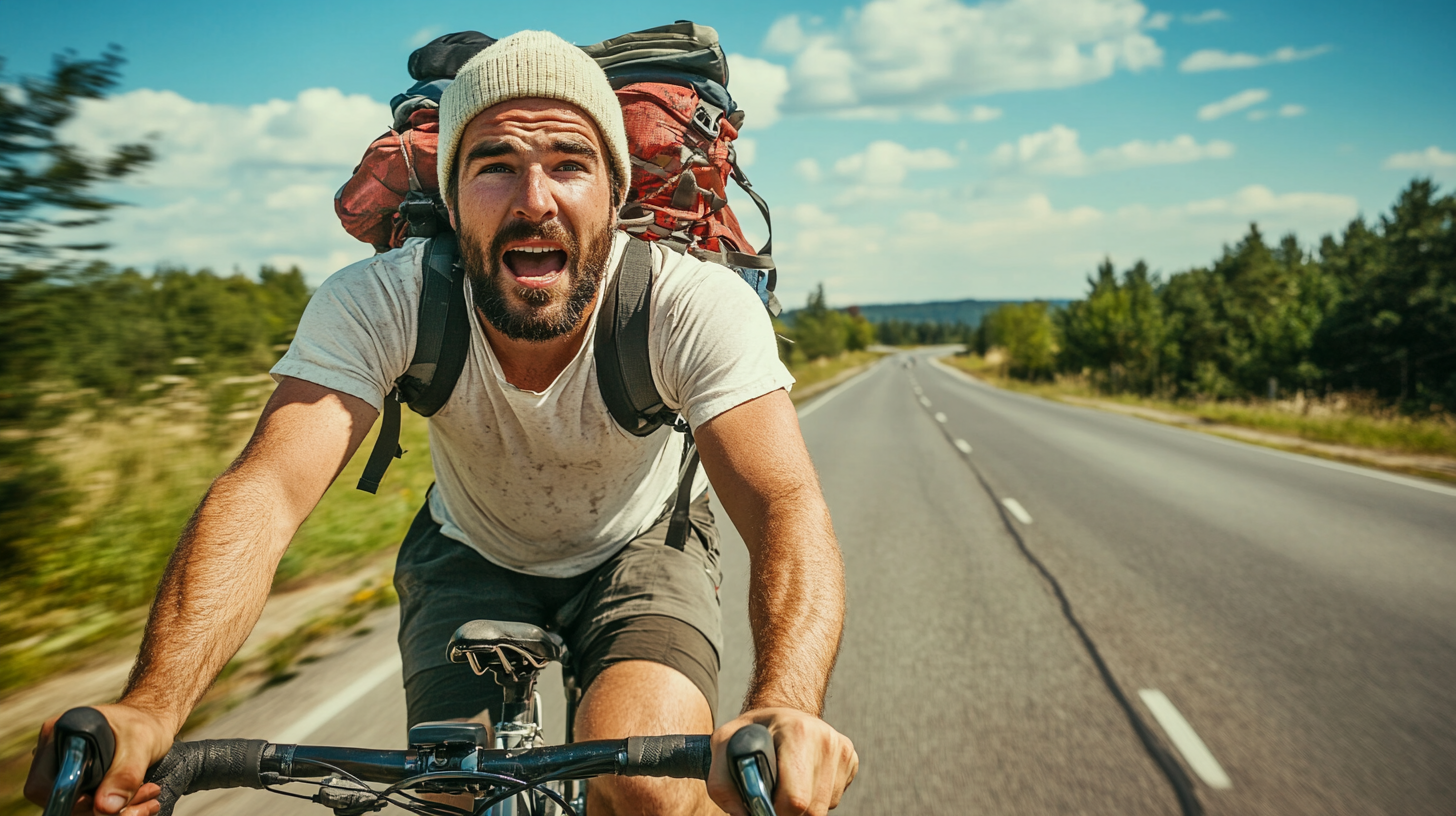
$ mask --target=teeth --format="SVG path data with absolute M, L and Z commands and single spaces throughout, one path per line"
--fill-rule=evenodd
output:
M 539 254 L 557 251 L 557 249 L 548 247 L 517 247 L 510 251 Z

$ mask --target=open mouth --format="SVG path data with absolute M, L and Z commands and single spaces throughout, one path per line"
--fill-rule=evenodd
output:
M 503 264 L 519 285 L 531 288 L 545 288 L 555 283 L 566 268 L 568 257 L 567 252 L 558 245 L 530 245 L 510 248 L 504 252 L 502 258 Z

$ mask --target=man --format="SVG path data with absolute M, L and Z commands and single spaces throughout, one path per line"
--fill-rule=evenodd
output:
M 777 359 L 773 334 L 755 294 L 726 269 L 657 249 L 649 347 L 654 377 L 664 400 L 694 428 L 703 466 L 751 552 L 750 613 L 757 653 L 745 713 L 714 732 L 719 644 L 716 532 L 699 483 L 688 542 L 681 550 L 665 545 L 663 519 L 674 498 L 682 435 L 665 430 L 641 439 L 617 428 L 599 395 L 591 346 L 597 297 L 628 240 L 614 226 L 631 171 L 620 109 L 603 72 L 579 50 L 546 32 L 522 32 L 492 45 L 464 66 L 442 100 L 439 172 L 475 309 L 469 357 L 450 401 L 430 421 L 437 484 L 408 534 L 396 570 L 409 721 L 490 717 L 500 702 L 494 684 L 444 660 L 444 643 L 455 626 L 472 618 L 518 619 L 557 630 L 567 639 L 584 693 L 574 730 L 580 740 L 713 731 L 714 760 L 708 788 L 691 781 L 604 777 L 589 785 L 591 814 L 712 814 L 714 805 L 743 815 L 722 757 L 725 740 L 746 722 L 763 722 L 776 736 L 780 773 L 779 814 L 822 813 L 835 806 L 859 764 L 851 743 L 819 718 L 844 616 L 842 566 L 824 503 L 785 389 L 793 381 Z M 115 764 L 95 797 L 96 813 L 150 816 L 156 787 L 140 785 L 146 766 L 163 756 L 188 713 L 255 624 L 287 542 L 361 443 L 393 381 L 409 365 L 416 329 L 423 242 L 415 242 L 331 276 L 313 297 L 289 352 L 273 370 L 279 384 L 243 454 L 212 486 L 184 533 L 159 589 L 138 661 L 120 703 L 102 707 L 119 739 Z M 43 743 L 27 791 L 44 797 L 50 747 Z

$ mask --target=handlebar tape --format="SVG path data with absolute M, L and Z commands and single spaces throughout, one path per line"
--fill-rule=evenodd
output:
M 115 735 L 108 721 L 98 710 L 88 707 L 78 707 L 66 711 L 54 726 L 54 743 L 58 752 L 64 751 L 69 737 L 76 736 L 83 738 L 88 743 L 91 760 L 80 782 L 79 790 L 86 792 L 94 791 L 110 768 L 115 754 Z
M 703 779 L 707 779 L 712 757 L 709 735 L 672 735 L 671 736 L 631 737 L 626 740 L 626 761 L 616 770 L 619 776 L 646 776 Z
M 159 799 L 161 806 L 160 816 L 169 816 L 178 799 L 184 795 L 204 790 L 245 787 L 259 789 L 264 786 L 261 776 L 261 759 L 267 742 L 260 740 L 225 739 L 174 743 L 168 754 L 148 771 L 146 781 L 158 784 L 162 789 Z

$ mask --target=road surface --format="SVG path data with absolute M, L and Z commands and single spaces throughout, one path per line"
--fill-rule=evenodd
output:
M 1294 456 L 1152 423 L 991 389 L 933 363 L 933 352 L 890 356 L 864 375 L 801 407 L 801 423 L 832 511 L 847 569 L 851 610 L 825 716 L 859 746 L 863 769 L 839 813 L 1176 814 L 1196 807 L 1209 814 L 1443 814 L 1456 813 L 1456 488 Z M 291 738 L 318 744 L 403 747 L 404 717 L 390 609 L 289 682 L 269 689 L 211 724 L 204 735 Z M 745 607 L 747 559 L 739 539 L 723 524 L 725 647 L 721 710 L 730 716 L 742 698 L 751 654 Z M 189 816 L 257 813 L 263 793 L 245 791 L 197 794 L 178 809 Z M 263 799 L 271 813 L 320 813 L 316 805 Z M 562 715 L 551 681 L 542 685 L 552 722 Z

